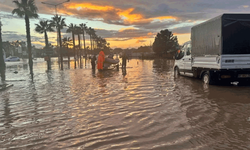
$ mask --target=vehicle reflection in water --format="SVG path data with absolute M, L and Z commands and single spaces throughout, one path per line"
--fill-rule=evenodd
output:
M 66 60 L 64 64 L 65 69 L 61 71 L 56 60 L 52 61 L 52 70 L 46 71 L 46 62 L 37 60 L 34 64 L 34 77 L 31 81 L 27 65 L 26 70 L 22 63 L 7 67 L 7 78 L 14 86 L 7 90 L 0 93 L 0 148 L 5 149 L 186 149 L 249 149 L 249 126 L 250 116 L 249 87 L 231 86 L 206 86 L 199 80 L 192 78 L 180 76 L 175 78 L 173 70 L 174 61 L 161 59 L 153 60 L 147 60 L 131 59 L 127 65 L 127 69 L 101 71 L 93 71 L 89 61 L 83 61 L 83 70 L 78 66 L 74 70 L 74 60 L 70 61 L 70 69 Z M 18 69 L 18 73 L 12 73 Z
M 192 136 L 190 142 L 195 145 L 202 145 L 202 149 L 249 149 L 248 145 L 250 144 L 248 135 L 249 131 L 249 124 L 248 120 L 250 111 L 249 109 L 250 103 L 249 99 L 250 95 L 248 91 L 250 87 L 228 86 L 210 86 L 204 85 L 198 80 L 192 78 L 186 77 L 180 77 L 174 81 L 176 81 L 176 91 L 181 91 L 177 96 L 181 104 L 181 108 L 184 113 L 185 111 L 190 127 Z

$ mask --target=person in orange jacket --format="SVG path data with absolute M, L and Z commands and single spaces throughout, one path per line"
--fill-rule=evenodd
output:
M 103 51 L 101 50 L 99 53 L 99 54 L 97 62 L 97 69 L 99 70 L 103 70 L 103 63 L 105 59 L 105 55 Z

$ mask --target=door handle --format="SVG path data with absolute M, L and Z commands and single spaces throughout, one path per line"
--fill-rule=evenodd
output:
M 184 60 L 186 59 L 181 59 Z
M 189 60 L 191 60 L 190 57 Z

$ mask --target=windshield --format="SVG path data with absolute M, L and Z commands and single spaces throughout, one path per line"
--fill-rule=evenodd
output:
M 250 54 L 250 24 L 249 22 L 237 21 L 239 22 L 235 21 L 234 22 L 225 26 L 224 25 L 223 32 L 223 54 Z

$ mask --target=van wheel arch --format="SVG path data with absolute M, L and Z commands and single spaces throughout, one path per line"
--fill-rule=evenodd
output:
M 175 72 L 177 69 L 178 72 L 178 76 L 180 74 L 179 67 L 177 66 L 175 66 L 174 69 Z
M 175 66 L 174 69 L 174 76 L 177 77 L 180 75 L 179 67 L 177 66 Z

